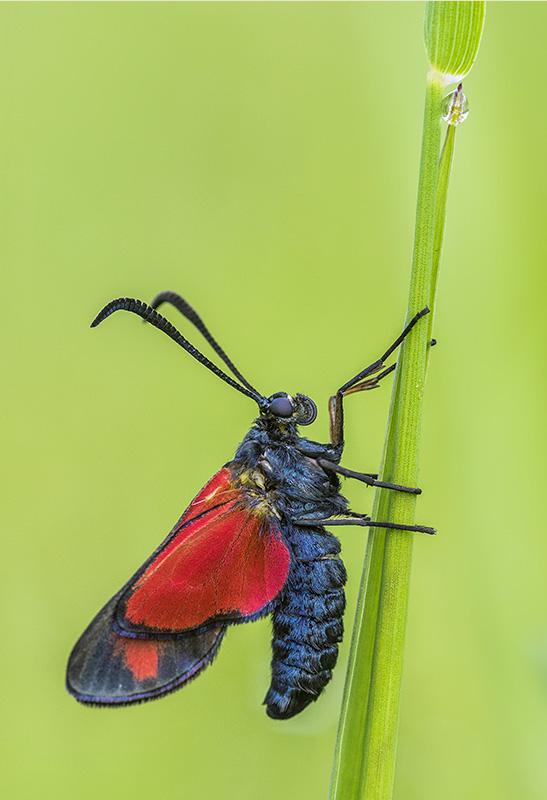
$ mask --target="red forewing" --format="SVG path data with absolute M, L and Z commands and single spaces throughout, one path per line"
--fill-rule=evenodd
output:
M 284 586 L 289 570 L 290 554 L 274 516 L 255 506 L 249 496 L 234 484 L 230 470 L 223 467 L 196 497 L 170 535 L 139 574 L 136 580 L 128 584 L 118 604 L 116 626 L 120 632 L 147 637 L 172 635 L 220 622 L 232 622 L 247 618 L 254 618 L 267 611 Z
M 98 614 L 77 642 L 70 657 L 67 672 L 67 689 L 82 703 L 104 705 L 124 705 L 158 697 L 184 685 L 212 661 L 223 637 L 226 623 L 259 616 L 268 610 L 286 582 L 291 557 L 277 524 L 270 515 L 254 511 L 251 498 L 234 484 L 230 470 L 224 467 L 199 493 L 166 539 L 141 568 Z

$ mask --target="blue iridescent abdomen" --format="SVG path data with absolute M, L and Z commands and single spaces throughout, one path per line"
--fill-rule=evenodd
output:
M 298 713 L 318 697 L 331 678 L 338 654 L 338 643 L 342 640 L 345 603 L 344 586 L 346 582 L 346 570 L 339 556 L 340 542 L 322 527 L 310 528 L 291 526 L 286 534 L 294 556 L 288 580 L 279 604 L 273 612 L 272 681 L 265 700 L 268 716 L 282 720 Z

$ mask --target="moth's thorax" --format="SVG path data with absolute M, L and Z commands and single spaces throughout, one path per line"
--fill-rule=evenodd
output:
M 300 438 L 298 434 L 298 427 L 296 421 L 292 418 L 284 419 L 280 418 L 260 417 L 255 422 L 256 429 L 264 433 L 274 441 L 279 441 L 287 443 L 294 443 Z
M 323 518 L 342 513 L 347 505 L 345 498 L 341 497 L 338 478 L 332 473 L 328 474 L 319 466 L 318 458 L 326 458 L 337 461 L 340 455 L 332 446 L 310 441 L 299 436 L 296 432 L 296 425 L 289 423 L 285 430 L 277 421 L 273 427 L 270 420 L 259 418 L 244 438 L 229 466 L 235 483 L 247 496 L 258 513 L 287 519 L 297 522 L 298 518 Z
M 264 471 L 264 465 L 260 463 L 253 467 L 244 465 L 235 469 L 233 476 L 235 486 L 242 489 L 247 498 L 250 500 L 254 513 L 265 518 L 273 516 L 280 518 L 280 513 L 278 509 L 278 504 L 279 500 L 278 493 L 272 488 L 268 488 L 266 482 L 266 475 Z

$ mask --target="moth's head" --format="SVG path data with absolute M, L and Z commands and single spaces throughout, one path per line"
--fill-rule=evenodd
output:
M 291 421 L 299 425 L 309 425 L 317 418 L 317 408 L 313 400 L 306 396 L 299 394 L 292 396 L 284 392 L 278 392 L 267 398 L 261 409 L 261 415 L 282 425 Z

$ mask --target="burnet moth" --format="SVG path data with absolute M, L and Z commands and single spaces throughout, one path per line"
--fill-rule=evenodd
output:
M 348 502 L 340 492 L 340 476 L 357 479 L 368 485 L 417 494 L 421 490 L 378 481 L 376 474 L 355 472 L 339 465 L 343 449 L 343 397 L 352 393 L 372 389 L 395 368 L 384 363 L 429 309 L 419 311 L 384 355 L 344 384 L 330 400 L 330 443 L 323 444 L 299 436 L 297 427 L 311 424 L 318 414 L 314 402 L 305 395 L 278 392 L 269 397 L 262 396 L 242 375 L 189 304 L 174 292 L 159 293 L 150 306 L 131 298 L 115 299 L 103 308 L 92 323 L 93 328 L 117 310 L 131 311 L 162 331 L 224 381 L 257 403 L 259 414 L 231 460 L 199 492 L 162 544 L 95 617 L 72 650 L 67 669 L 67 689 L 80 703 L 119 707 L 159 697 L 179 688 L 200 673 L 214 659 L 227 627 L 272 614 L 273 631 L 271 682 L 265 701 L 268 716 L 279 720 L 292 717 L 318 698 L 331 677 L 343 631 L 346 571 L 340 557 L 340 542 L 324 526 L 345 525 L 386 528 L 434 534 L 433 528 L 376 521 L 348 509 Z M 234 377 L 229 376 L 200 352 L 155 310 L 163 303 L 173 304 L 202 334 Z

